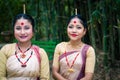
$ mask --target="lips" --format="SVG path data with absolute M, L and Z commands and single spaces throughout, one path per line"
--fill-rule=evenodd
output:
M 76 34 L 71 34 L 72 37 L 76 37 L 78 35 Z
M 28 36 L 20 36 L 20 38 L 24 39 Z

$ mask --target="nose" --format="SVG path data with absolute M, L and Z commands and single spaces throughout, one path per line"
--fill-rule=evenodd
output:
M 23 29 L 21 29 L 21 34 L 25 34 L 25 30 Z
M 75 27 L 71 30 L 74 32 L 78 31 L 77 30 Z

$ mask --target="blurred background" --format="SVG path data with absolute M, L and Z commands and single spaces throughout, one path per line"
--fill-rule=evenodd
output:
M 12 23 L 13 18 L 18 14 L 24 12 L 24 7 L 26 13 L 31 15 L 35 20 L 35 35 L 33 39 L 37 41 L 51 41 L 59 43 L 59 42 L 63 41 L 67 41 L 68 39 L 66 32 L 67 22 L 68 18 L 72 15 L 75 14 L 75 9 L 77 9 L 77 13 L 82 15 L 87 21 L 88 27 L 88 31 L 86 35 L 83 40 L 94 47 L 96 52 L 96 63 L 94 80 L 120 80 L 120 0 L 0 0 L 0 44 L 4 44 L 14 42 L 13 30 Z M 25 5 L 25 7 L 22 6 Z

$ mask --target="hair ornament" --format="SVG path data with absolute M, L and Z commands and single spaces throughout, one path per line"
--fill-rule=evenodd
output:
M 77 7 L 75 10 L 75 15 L 77 15 Z
M 26 7 L 24 3 L 23 5 L 23 12 L 25 15 L 26 11 Z

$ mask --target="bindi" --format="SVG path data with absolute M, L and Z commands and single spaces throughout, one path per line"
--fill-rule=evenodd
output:
M 25 25 L 23 24 L 25 23 L 21 22 L 21 26 Z
M 73 22 L 76 23 L 76 21 Z

